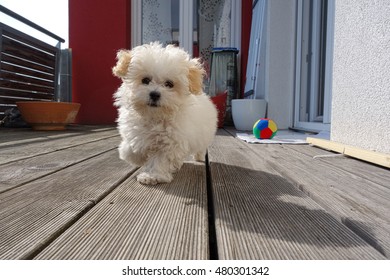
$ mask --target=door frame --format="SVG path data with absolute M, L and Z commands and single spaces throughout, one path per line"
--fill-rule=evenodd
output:
M 334 30 L 334 23 L 335 5 L 334 0 L 328 0 L 328 8 L 326 28 L 325 60 L 324 83 L 324 104 L 322 120 L 316 118 L 313 113 L 316 111 L 315 106 L 317 106 L 318 94 L 314 94 L 315 91 L 318 84 L 318 68 L 319 62 L 318 55 L 313 55 L 310 73 L 312 82 L 309 84 L 311 97 L 310 100 L 310 112 L 309 121 L 300 121 L 300 108 L 301 102 L 300 97 L 301 91 L 302 45 L 302 38 L 303 16 L 302 14 L 303 2 L 308 0 L 297 0 L 297 23 L 296 34 L 297 38 L 296 45 L 296 57 L 295 80 L 295 84 L 293 126 L 295 128 L 306 130 L 317 131 L 325 130 L 330 132 L 331 112 L 332 88 L 332 76 L 333 54 Z M 315 23 L 311 28 L 316 31 L 312 33 L 311 40 L 311 44 L 318 44 L 318 27 Z M 318 2 L 313 0 L 314 10 L 317 10 L 318 6 Z
M 261 51 L 263 46 L 267 40 L 267 33 L 265 29 L 267 18 L 267 10 L 268 0 L 257 0 L 253 2 L 252 11 L 252 18 L 250 40 L 248 55 L 247 69 L 243 69 L 243 71 L 246 71 L 246 82 L 244 88 L 244 98 L 248 97 L 252 99 L 265 98 L 262 94 L 265 90 L 260 90 L 259 85 L 262 73 L 261 71 L 264 66 L 261 66 L 261 62 L 260 62 L 262 55 Z M 262 87 L 266 88 L 267 79 L 262 78 L 264 81 Z M 245 96 L 245 94 L 249 94 L 253 90 L 253 94 L 249 96 Z M 267 75 L 268 71 L 264 71 L 264 75 Z

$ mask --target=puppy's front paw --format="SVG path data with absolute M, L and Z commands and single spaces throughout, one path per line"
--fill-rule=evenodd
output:
M 141 172 L 137 177 L 137 181 L 142 184 L 149 185 L 155 185 L 159 183 L 168 183 L 172 181 L 172 179 L 173 179 L 171 174 L 162 175 L 158 174 L 154 174 L 146 172 Z
M 148 173 L 144 172 L 137 176 L 137 181 L 142 184 L 149 185 L 156 185 L 158 183 L 157 178 Z
M 194 158 L 196 161 L 203 162 L 205 161 L 205 153 L 198 153 L 194 155 Z

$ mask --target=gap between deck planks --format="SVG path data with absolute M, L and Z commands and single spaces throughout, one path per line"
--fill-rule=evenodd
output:
M 218 254 L 221 259 L 374 259 L 385 258 L 372 247 L 297 188 L 292 181 L 287 180 L 285 176 L 281 176 L 280 171 L 289 168 L 293 162 L 281 169 L 269 163 L 276 161 L 283 160 L 275 149 L 279 149 L 280 145 L 274 146 L 254 145 L 260 151 L 256 151 L 251 146 L 232 137 L 224 131 L 220 131 L 209 151 L 210 170 L 212 182 L 212 191 L 214 195 L 215 219 L 218 248 Z M 271 152 L 266 151 L 271 147 Z M 291 160 L 297 159 L 291 156 Z

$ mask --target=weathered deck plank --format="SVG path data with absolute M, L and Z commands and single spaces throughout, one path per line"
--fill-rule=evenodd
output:
M 219 259 L 380 259 L 384 257 L 332 216 L 320 206 L 280 175 L 279 169 L 269 164 L 267 157 L 260 153 L 256 153 L 244 143 L 220 132 L 209 151 L 210 170 L 214 197 L 215 218 Z M 277 154 L 268 155 L 278 160 Z M 265 145 L 263 149 L 269 146 Z
M 368 163 L 363 161 L 331 152 L 320 148 L 314 147 L 308 149 L 304 146 L 291 146 L 286 146 L 287 149 L 291 149 L 308 156 L 318 161 L 325 163 L 333 168 L 336 168 L 344 172 L 349 173 L 354 177 L 358 177 L 362 180 L 370 182 L 375 183 L 383 187 L 390 188 L 390 170 L 387 168 L 381 167 L 377 165 Z
M 0 212 L 0 259 L 23 259 L 30 258 L 41 250 L 73 223 L 86 211 L 92 207 L 133 172 L 132 168 L 118 159 L 117 151 L 113 150 L 87 160 L 83 161 L 76 165 L 72 166 L 19 187 L 0 194 L 1 207 Z
M 98 125 L 69 125 L 66 130 L 60 131 L 35 131 L 30 128 L 6 128 L 0 127 L 0 147 L 11 145 L 16 145 L 29 142 L 30 141 L 34 141 L 34 139 L 52 137 L 56 138 L 55 134 L 56 135 L 65 135 L 72 136 L 81 135 L 95 133 L 101 133 L 105 131 L 114 131 L 116 130 L 115 126 L 111 125 L 104 126 Z
M 176 175 L 173 183 L 154 186 L 144 186 L 135 181 L 135 175 L 124 182 L 35 258 L 40 259 L 205 259 L 209 258 L 206 189 L 206 174 L 204 164 L 196 163 L 186 163 Z
M 96 128 L 91 127 L 91 129 L 86 130 L 82 130 L 82 128 L 72 127 L 71 129 L 64 131 L 38 131 L 26 130 L 21 133 L 13 130 L 2 129 L 0 135 L 1 135 L 0 148 L 0 165 L 36 156 L 41 154 L 45 154 L 96 141 L 118 135 L 117 131 L 114 127 Z
M 5 191 L 22 185 L 37 179 L 59 171 L 70 166 L 98 155 L 112 149 L 116 148 L 119 142 L 119 136 L 114 136 L 114 137 L 92 142 L 66 149 L 61 149 L 61 150 L 46 154 L 40 154 L 36 156 L 2 165 L 0 171 L 0 193 Z

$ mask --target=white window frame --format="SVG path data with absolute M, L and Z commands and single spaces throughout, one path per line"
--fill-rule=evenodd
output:
M 324 104 L 323 117 L 321 121 L 300 121 L 300 98 L 301 76 L 301 64 L 302 58 L 301 54 L 302 48 L 301 40 L 302 36 L 301 29 L 302 31 L 302 12 L 303 0 L 297 0 L 297 38 L 295 80 L 295 91 L 294 114 L 294 128 L 306 130 L 317 131 L 325 130 L 330 131 L 331 111 L 332 83 L 333 48 L 334 30 L 334 0 L 329 0 L 328 3 L 327 37 L 326 48 L 325 74 L 324 95 Z M 316 111 L 315 107 L 317 103 L 318 94 L 313 96 L 315 97 L 310 99 L 311 114 Z M 312 63 L 311 74 L 314 78 L 318 62 L 317 56 L 313 56 L 315 60 Z M 314 92 L 317 83 L 311 83 L 311 92 Z M 312 37 L 313 43 L 318 39 L 318 35 L 316 32 Z M 318 1 L 313 1 L 313 5 L 318 5 Z M 309 119 L 314 120 L 315 116 L 311 115 Z M 314 30 L 317 30 L 314 25 Z
M 192 56 L 193 54 L 193 14 L 194 0 L 180 0 L 180 13 L 179 36 L 179 42 L 180 46 L 184 49 Z
M 261 53 L 262 47 L 267 38 L 263 38 L 266 36 L 266 30 L 263 28 L 266 24 L 267 0 L 260 0 L 256 1 L 252 7 L 252 17 L 250 41 L 249 49 L 248 54 L 248 58 L 247 69 L 243 69 L 244 71 L 246 70 L 246 75 L 247 79 L 245 84 L 244 93 L 246 93 L 252 90 L 254 91 L 253 95 L 249 96 L 250 99 L 265 98 L 265 96 L 260 95 L 265 92 L 264 88 L 266 88 L 265 82 L 269 79 L 264 79 L 263 85 L 260 85 L 261 76 L 260 71 L 262 70 L 260 61 L 261 59 Z M 268 71 L 264 71 L 265 75 L 267 75 Z
M 131 48 L 133 48 L 142 44 L 142 0 L 132 0 L 131 3 L 131 24 L 130 22 L 131 30 Z

